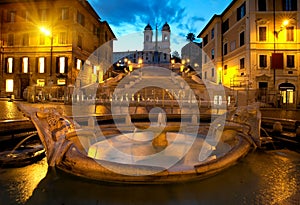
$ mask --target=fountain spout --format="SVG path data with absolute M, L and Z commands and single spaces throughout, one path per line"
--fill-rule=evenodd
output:
M 166 126 L 166 118 L 165 114 L 164 114 L 160 112 L 158 115 L 157 122 L 157 128 L 153 128 L 152 130 L 154 134 L 154 138 L 152 142 L 152 146 L 157 149 L 163 149 L 168 146 L 168 142 L 166 134 L 166 131 L 161 128 Z

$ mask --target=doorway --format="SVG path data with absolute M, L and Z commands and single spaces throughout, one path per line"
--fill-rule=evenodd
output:
M 280 102 L 282 105 L 282 106 L 287 108 L 290 107 L 295 107 L 296 103 L 295 96 L 295 86 L 293 84 L 289 83 L 283 83 L 279 85 L 280 97 Z

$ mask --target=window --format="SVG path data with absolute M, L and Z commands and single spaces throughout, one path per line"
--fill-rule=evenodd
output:
M 56 72 L 59 73 L 67 73 L 68 63 L 68 58 L 66 57 L 58 57 L 56 62 L 57 62 L 56 68 Z
M 10 73 L 9 74 L 13 73 L 13 67 L 14 69 L 13 63 L 14 65 L 14 59 L 11 57 L 7 58 L 6 59 L 6 73 Z
M 266 33 L 267 35 L 266 31 L 266 27 L 264 25 L 263 27 L 259 27 L 259 41 L 266 41 Z
M 284 67 L 284 60 L 283 53 L 272 53 L 271 62 L 271 68 L 274 69 L 283 69 Z
M 68 20 L 69 18 L 69 9 L 67 8 L 61 8 L 61 20 Z
M 211 59 L 214 59 L 215 55 L 215 52 L 213 48 L 211 51 Z
M 244 69 L 245 67 L 245 60 L 246 59 L 242 58 L 240 60 L 240 69 Z
M 207 71 L 205 71 L 204 75 L 204 79 L 207 79 Z
M 245 1 L 237 10 L 237 21 L 238 21 L 245 16 L 246 12 L 246 8 Z
M 229 19 L 225 20 L 222 24 L 222 33 L 224 34 L 229 28 Z
M 28 22 L 29 20 L 29 12 L 26 10 L 22 10 L 21 12 L 21 16 L 23 19 L 23 21 Z
M 236 41 L 232 41 L 230 45 L 230 50 L 232 51 L 236 49 Z
M 258 11 L 266 11 L 266 0 L 258 0 Z
M 93 74 L 96 75 L 97 73 L 97 66 L 94 65 L 92 66 L 93 70 Z
M 29 35 L 30 34 L 27 33 L 23 34 L 22 41 L 22 45 L 25 46 L 29 46 Z
M 107 43 L 108 39 L 108 34 L 106 30 L 105 32 L 105 40 Z
M 266 68 L 267 66 L 267 55 L 259 55 L 259 67 L 262 68 Z
M 169 35 L 165 34 L 163 39 L 165 40 L 163 41 L 168 41 L 168 36 Z
M 205 46 L 208 42 L 208 35 L 206 35 L 203 39 L 203 46 Z
M 227 55 L 228 51 L 228 47 L 227 49 L 228 46 L 226 42 L 223 47 L 223 54 L 226 55 Z
M 82 61 L 80 59 L 76 59 L 76 68 L 77 70 L 81 70 L 82 66 Z
M 6 92 L 13 92 L 14 88 L 13 90 L 14 84 L 14 83 L 13 79 L 6 79 Z
M 287 67 L 290 68 L 294 68 L 295 66 L 294 59 L 294 55 L 287 55 Z
M 245 40 L 244 37 L 245 39 L 244 33 L 244 31 L 240 33 L 240 46 L 243 46 L 245 44 Z
M 97 34 L 101 31 L 100 30 L 94 23 L 93 28 L 93 34 L 97 36 L 99 35 Z
M 23 57 L 22 60 L 22 73 L 29 73 L 29 58 L 27 57 Z
M 228 65 L 224 65 L 224 75 L 228 75 L 227 74 Z
M 297 11 L 297 0 L 282 0 L 283 8 L 284 11 Z
M 16 21 L 16 11 L 10 11 L 8 12 L 7 21 L 12 23 Z
M 214 68 L 212 68 L 211 71 L 211 75 L 213 78 L 215 74 L 214 73 Z
M 66 32 L 60 32 L 59 34 L 58 43 L 61 44 L 67 44 L 67 36 Z
M 286 40 L 289 41 L 294 41 L 294 27 L 286 27 Z
M 80 36 L 78 36 L 78 39 L 77 46 L 82 49 L 82 37 Z
M 80 25 L 85 26 L 85 16 L 81 13 L 78 11 L 77 14 L 77 23 L 82 24 Z
M 43 22 L 47 21 L 47 13 L 48 13 L 47 9 L 40 9 L 39 12 L 40 21 L 44 21 Z
M 214 27 L 211 31 L 211 39 L 214 39 Z
M 14 46 L 14 34 L 8 34 L 8 43 L 7 41 L 8 45 L 9 46 Z
M 38 73 L 45 73 L 45 57 L 39 57 L 38 60 Z

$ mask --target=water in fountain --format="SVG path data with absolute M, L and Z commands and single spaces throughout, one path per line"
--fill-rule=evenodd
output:
M 26 141 L 31 138 L 35 136 L 36 136 L 35 132 L 34 134 L 32 134 L 25 138 L 16 145 L 11 151 L 8 155 L 8 156 L 13 154 L 16 150 L 17 149 Z

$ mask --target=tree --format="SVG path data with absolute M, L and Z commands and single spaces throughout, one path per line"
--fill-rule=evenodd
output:
M 195 39 L 195 34 L 193 33 L 188 33 L 186 37 L 188 41 L 193 42 Z
M 178 51 L 175 50 L 172 54 L 173 59 L 175 57 L 179 58 L 180 57 Z

